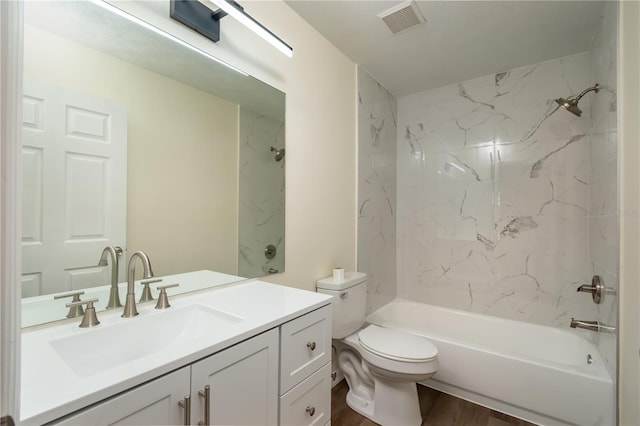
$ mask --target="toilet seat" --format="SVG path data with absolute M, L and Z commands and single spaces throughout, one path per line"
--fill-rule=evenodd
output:
M 370 325 L 358 333 L 358 338 L 362 348 L 378 356 L 395 361 L 413 363 L 422 363 L 431 361 L 437 358 L 438 352 L 437 348 L 429 341 L 425 338 L 398 330 L 389 329 L 374 325 Z

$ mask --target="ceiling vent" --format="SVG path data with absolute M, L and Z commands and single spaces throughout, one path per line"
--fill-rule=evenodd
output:
M 410 0 L 397 5 L 390 9 L 379 14 L 378 17 L 383 20 L 393 34 L 397 34 L 418 26 L 425 22 L 425 20 L 420 11 L 417 5 L 414 1 Z

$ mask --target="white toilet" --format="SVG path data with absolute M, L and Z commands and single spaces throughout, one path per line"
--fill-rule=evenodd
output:
M 348 384 L 347 404 L 353 409 L 364 416 L 381 425 L 414 426 L 422 423 L 416 386 L 416 382 L 426 380 L 438 370 L 437 348 L 425 338 L 397 330 L 389 329 L 375 325 L 368 325 L 361 329 L 365 321 L 366 307 L 366 274 L 355 272 L 347 272 L 341 280 L 331 277 L 317 281 L 317 292 L 332 295 L 333 326 L 332 335 L 338 353 L 337 358 L 339 367 L 343 372 Z

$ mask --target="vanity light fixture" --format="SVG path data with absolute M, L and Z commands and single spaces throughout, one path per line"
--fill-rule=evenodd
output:
M 237 68 L 223 61 L 172 35 L 151 24 L 112 5 L 103 0 L 91 0 L 91 2 L 101 7 L 138 25 L 164 37 L 203 56 L 228 68 L 244 76 L 248 76 L 248 74 Z
M 235 1 L 219 0 L 208 0 L 212 3 L 254 32 L 277 49 L 289 57 L 292 57 L 293 53 L 293 49 L 281 39 L 245 12 Z
M 207 6 L 196 0 L 171 0 L 170 4 L 171 8 L 170 16 L 174 19 L 180 22 L 204 36 L 215 42 L 220 41 L 220 20 L 224 17 L 228 15 L 232 17 L 265 40 L 288 57 L 292 57 L 293 53 L 292 47 L 290 46 L 264 26 L 245 12 L 243 7 L 233 0 L 203 0 L 203 3 L 210 3 L 219 9 L 214 11 Z

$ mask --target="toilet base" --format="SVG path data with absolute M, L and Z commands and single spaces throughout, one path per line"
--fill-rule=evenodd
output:
M 346 397 L 346 401 L 348 406 L 361 415 L 369 419 L 374 421 L 375 402 L 364 399 L 356 395 L 350 390 L 349 390 Z
M 379 424 L 385 426 L 420 426 L 422 422 L 417 391 L 417 386 L 415 382 L 397 382 L 375 379 L 375 394 L 374 401 L 364 399 L 356 395 L 350 389 L 347 394 L 346 401 L 348 406 L 358 413 Z

